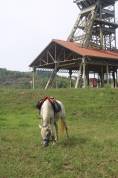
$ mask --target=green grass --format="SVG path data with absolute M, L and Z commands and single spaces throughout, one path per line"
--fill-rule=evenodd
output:
M 72 178 L 118 178 L 118 90 L 114 89 L 70 89 L 50 90 L 46 91 L 42 90 L 18 90 L 0 89 L 0 178 Z M 55 145 L 51 145 L 46 148 L 42 148 L 40 133 L 38 126 L 40 121 L 38 112 L 35 107 L 38 100 L 45 95 L 53 96 L 62 101 L 65 105 L 70 138 L 67 140 L 66 136 L 60 136 L 59 142 Z

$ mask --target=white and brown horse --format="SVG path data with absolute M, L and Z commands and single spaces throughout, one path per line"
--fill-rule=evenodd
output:
M 41 130 L 41 134 L 44 146 L 48 146 L 50 141 L 55 142 L 58 140 L 58 126 L 57 122 L 60 118 L 61 124 L 61 130 L 66 130 L 67 138 L 68 136 L 68 131 L 67 126 L 65 120 L 65 112 L 64 105 L 60 101 L 53 99 L 55 98 L 49 97 L 45 97 L 37 103 L 37 107 L 40 111 L 41 118 L 42 120 L 42 124 L 38 126 Z

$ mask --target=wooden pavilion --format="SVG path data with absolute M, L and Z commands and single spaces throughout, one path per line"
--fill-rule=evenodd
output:
M 118 51 L 112 51 L 104 50 L 89 48 L 85 48 L 81 47 L 78 43 L 74 42 L 58 40 L 52 40 L 50 43 L 40 54 L 29 66 L 33 68 L 34 72 L 38 69 L 53 69 L 52 73 L 49 79 L 45 88 L 46 89 L 51 85 L 55 77 L 57 72 L 60 70 L 68 70 L 71 78 L 72 73 L 74 70 L 78 71 L 78 76 L 76 81 L 75 88 L 76 88 L 81 85 L 81 80 L 83 77 L 83 88 L 90 85 L 89 84 L 89 73 L 92 72 L 98 73 L 98 74 L 100 78 L 100 86 L 103 87 L 104 85 L 104 78 L 106 75 L 106 80 L 107 84 L 109 84 L 110 74 L 112 74 L 113 80 L 113 86 L 115 87 L 117 86 L 117 82 L 118 58 Z

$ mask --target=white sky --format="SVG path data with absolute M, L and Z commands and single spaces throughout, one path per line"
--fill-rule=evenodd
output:
M 61 39 L 66 40 L 66 39 L 70 32 L 77 17 L 79 10 L 72 0 L 0 0 L 0 68 L 6 68 L 10 70 L 26 71 L 30 70 L 28 66 L 45 47 L 52 39 Z M 117 5 L 118 8 L 118 2 Z

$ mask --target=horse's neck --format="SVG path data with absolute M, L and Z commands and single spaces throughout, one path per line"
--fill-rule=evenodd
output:
M 54 117 L 54 112 L 50 102 L 47 100 L 45 101 L 44 102 L 41 108 L 42 124 L 45 125 L 46 125 L 50 123 L 50 119 Z
M 42 106 L 42 109 L 46 111 L 46 113 L 49 109 L 50 111 L 52 107 L 50 102 L 47 98 L 47 100 L 45 100 Z

